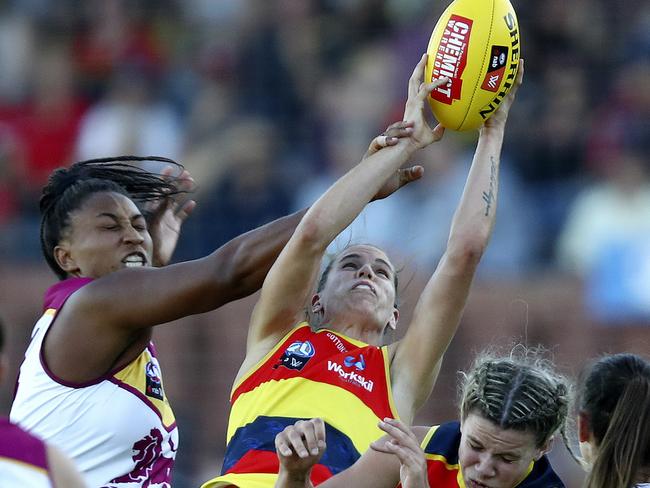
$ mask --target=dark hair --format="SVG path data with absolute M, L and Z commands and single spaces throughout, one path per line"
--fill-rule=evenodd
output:
M 463 375 L 461 386 L 461 419 L 465 420 L 470 413 L 475 412 L 504 429 L 528 430 L 534 434 L 537 447 L 541 447 L 563 425 L 567 415 L 571 387 L 569 382 L 554 369 L 552 362 L 544 358 L 544 350 L 540 348 L 530 349 L 520 345 L 513 349 L 509 356 L 503 357 L 490 352 L 480 353 L 469 372 Z
M 587 488 L 629 488 L 636 482 L 641 468 L 650 466 L 650 363 L 637 355 L 629 354 L 617 354 L 601 358 L 589 368 L 580 384 L 578 396 L 578 403 L 580 411 L 586 414 L 588 425 L 598 447 L 595 460 L 586 482 Z
M 65 279 L 67 274 L 58 264 L 54 257 L 54 249 L 59 243 L 70 223 L 70 214 L 81 206 L 93 194 L 103 192 L 114 192 L 122 194 L 139 203 L 155 201 L 184 191 L 177 188 L 173 178 L 168 178 L 147 171 L 128 162 L 149 161 L 165 162 L 182 170 L 183 166 L 170 159 L 152 156 L 143 157 L 131 156 L 120 156 L 118 157 L 94 159 L 74 163 L 70 167 L 57 169 L 50 176 L 47 184 L 43 189 L 40 200 L 41 222 L 40 232 L 41 248 L 47 263 L 60 279 Z

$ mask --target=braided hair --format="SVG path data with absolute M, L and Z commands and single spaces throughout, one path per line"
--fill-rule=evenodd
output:
M 159 200 L 183 192 L 176 185 L 174 179 L 151 173 L 133 164 L 133 162 L 152 161 L 168 163 L 182 170 L 183 166 L 168 158 L 152 156 L 143 157 L 131 156 L 93 159 L 74 163 L 70 167 L 57 169 L 50 176 L 47 184 L 43 189 L 39 204 L 41 215 L 40 235 L 41 249 L 48 265 L 60 279 L 65 279 L 67 275 L 54 258 L 54 249 L 68 230 L 70 223 L 70 214 L 81 207 L 91 195 L 103 192 L 114 192 L 125 195 L 139 204 Z
M 597 446 L 597 454 L 587 479 L 585 486 L 589 488 L 627 488 L 639 481 L 642 470 L 650 468 L 650 362 L 634 354 L 617 354 L 603 357 L 592 365 L 584 375 L 579 387 L 577 403 L 580 411 L 585 413 L 589 427 Z
M 520 345 L 513 349 L 508 357 L 500 357 L 490 352 L 486 352 L 479 355 L 469 373 L 464 374 L 461 386 L 461 419 L 465 420 L 470 413 L 477 413 L 504 429 L 526 430 L 534 434 L 537 447 L 542 447 L 560 427 L 564 436 L 564 423 L 567 415 L 571 388 L 567 380 L 554 370 L 552 363 L 543 357 L 542 349 L 530 349 Z

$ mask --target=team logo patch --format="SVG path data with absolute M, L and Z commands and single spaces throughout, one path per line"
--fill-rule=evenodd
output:
M 146 382 L 145 394 L 150 397 L 157 398 L 155 399 L 163 400 L 164 396 L 162 382 L 159 369 L 157 364 L 151 359 L 147 364 L 145 368 Z
M 315 356 L 315 349 L 313 345 L 310 341 L 296 341 L 287 347 L 280 359 L 279 364 L 275 366 L 276 368 L 279 366 L 283 366 L 289 369 L 298 370 L 302 370 L 311 357 Z

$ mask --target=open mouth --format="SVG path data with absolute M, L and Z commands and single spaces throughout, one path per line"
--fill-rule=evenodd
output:
M 376 296 L 376 292 L 375 288 L 370 282 L 366 281 L 361 281 L 353 286 L 351 290 L 365 290 L 369 291 Z
M 146 266 L 147 260 L 144 254 L 139 252 L 128 254 L 122 261 L 126 266 L 127 268 L 142 267 Z

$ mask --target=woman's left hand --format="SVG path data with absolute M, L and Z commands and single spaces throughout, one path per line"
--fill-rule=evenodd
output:
M 155 203 L 147 208 L 149 232 L 153 242 L 153 265 L 158 267 L 167 265 L 170 261 L 177 245 L 182 225 L 187 217 L 191 214 L 197 204 L 193 199 L 181 200 L 186 193 L 180 194 L 168 197 Z M 194 181 L 188 170 L 184 170 L 175 180 L 179 190 L 190 192 L 194 187 Z M 173 167 L 166 167 L 162 172 L 162 177 L 171 178 Z

